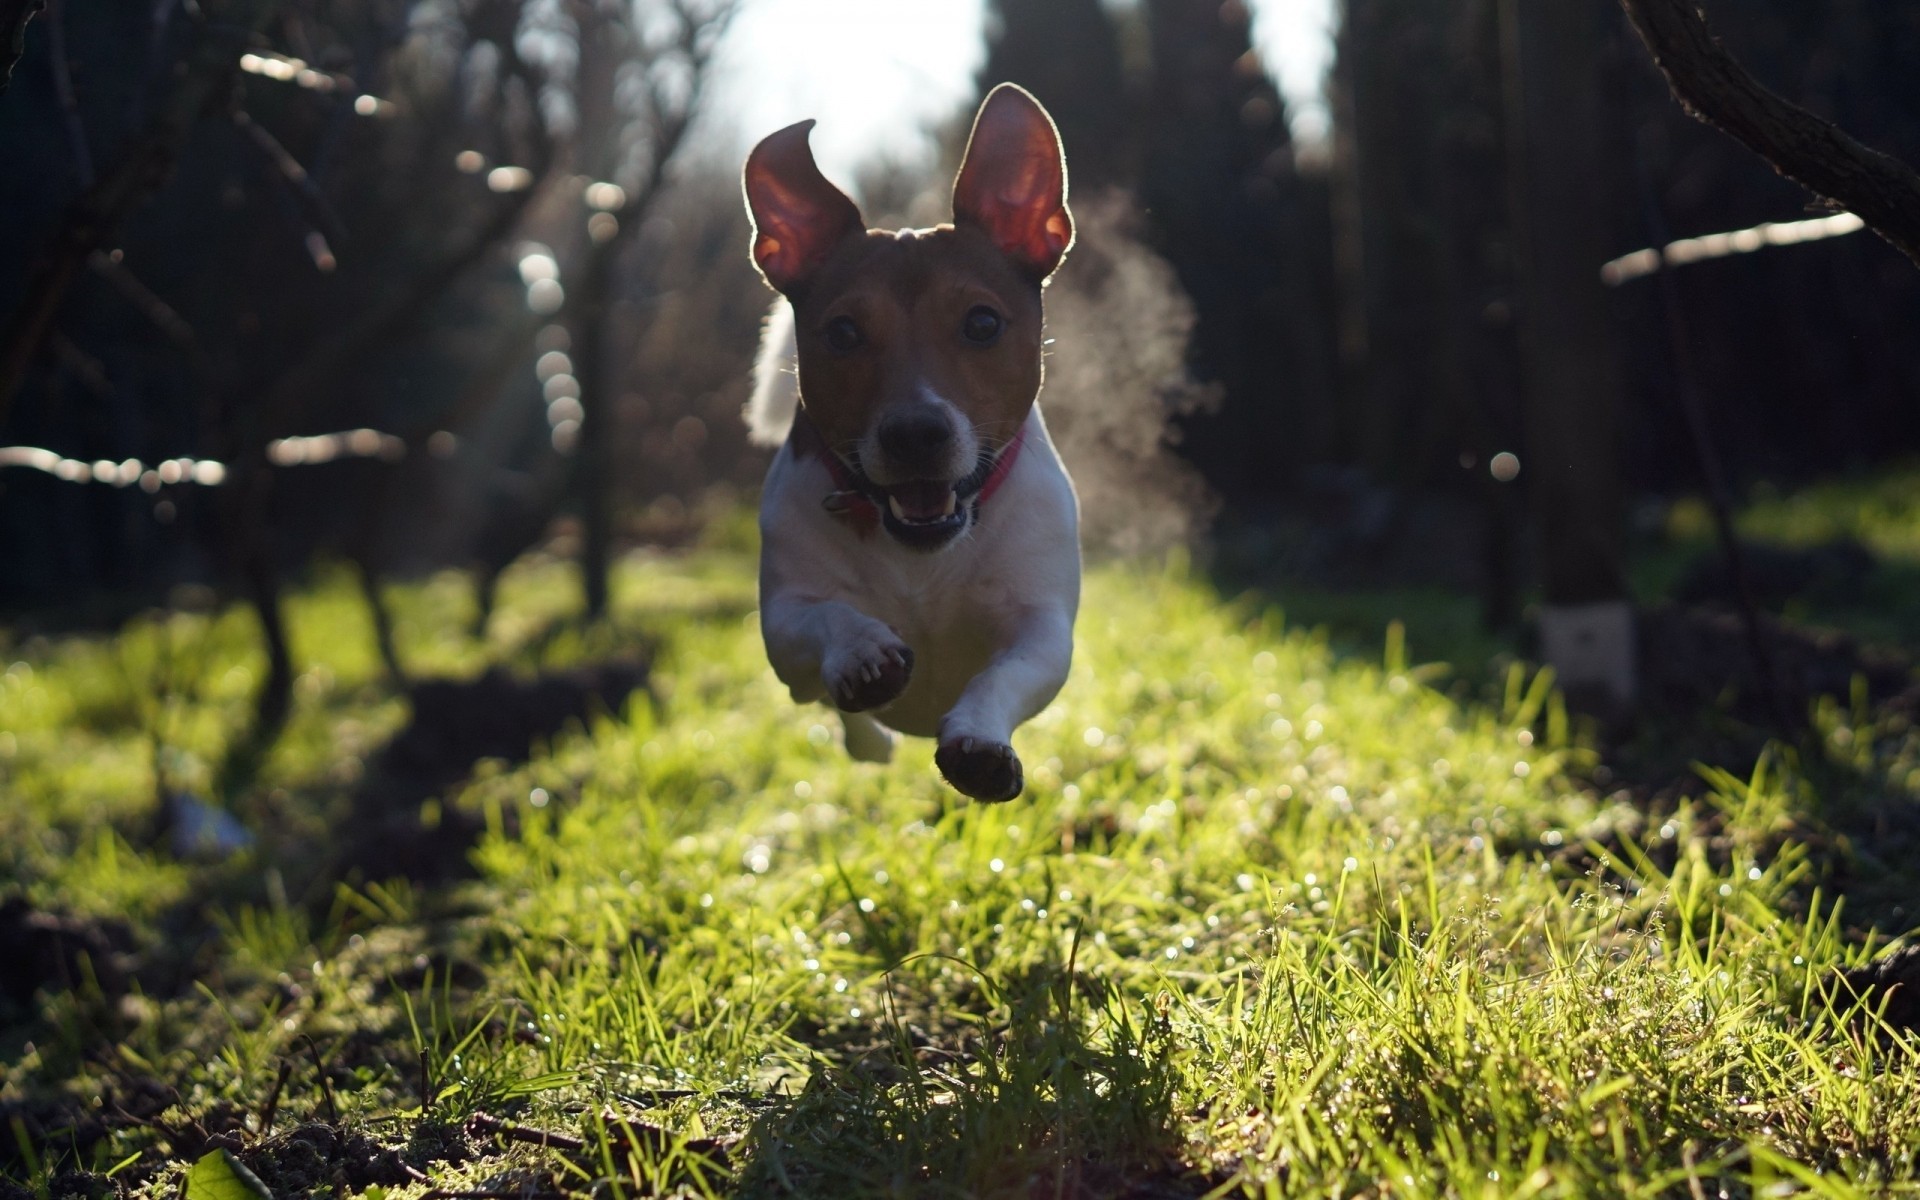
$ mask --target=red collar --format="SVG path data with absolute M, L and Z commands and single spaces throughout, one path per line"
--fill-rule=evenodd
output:
M 787 445 L 797 459 L 818 459 L 827 468 L 836 490 L 823 498 L 823 505 L 830 513 L 845 520 L 863 537 L 878 528 L 881 511 L 867 491 L 872 485 L 854 473 L 828 445 L 802 407 L 795 414 Z M 1023 427 L 1001 450 L 976 492 L 961 502 L 983 506 L 992 498 L 1010 474 L 1020 455 L 1027 430 Z

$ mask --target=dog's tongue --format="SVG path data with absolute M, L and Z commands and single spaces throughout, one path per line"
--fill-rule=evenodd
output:
M 932 520 L 946 515 L 950 510 L 949 502 L 952 496 L 952 488 L 950 484 L 940 482 L 919 481 L 895 485 L 888 489 L 890 496 L 908 520 Z

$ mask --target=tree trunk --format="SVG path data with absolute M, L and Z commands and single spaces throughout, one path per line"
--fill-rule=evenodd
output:
M 230 744 L 218 775 L 217 798 L 225 800 L 248 788 L 290 716 L 295 672 L 282 606 L 281 583 L 265 518 L 271 480 L 264 468 L 229 476 L 230 493 L 223 498 L 230 545 L 236 547 L 241 584 L 259 622 L 268 671 L 255 695 L 253 720 L 249 729 Z
M 582 526 L 580 567 L 587 619 L 596 620 L 606 615 L 610 592 L 609 579 L 614 520 L 612 491 L 615 448 L 615 398 L 610 381 L 616 374 L 608 369 L 606 328 L 614 243 L 591 251 L 573 296 L 574 365 L 580 388 L 582 415 L 577 444 L 576 489 Z
M 1506 0 L 1511 103 L 1517 167 L 1515 202 L 1519 239 L 1521 344 L 1527 428 L 1521 478 L 1537 523 L 1539 573 L 1543 595 L 1542 652 L 1571 698 L 1621 706 L 1631 701 L 1635 685 L 1630 605 L 1625 584 L 1617 404 L 1620 387 L 1599 263 L 1607 258 L 1601 147 L 1604 110 L 1599 75 L 1606 9 L 1586 0 Z
M 386 603 L 379 576 L 367 555 L 363 553 L 353 560 L 360 589 L 372 622 L 376 645 L 390 684 L 397 690 L 405 688 L 407 679 L 394 636 L 394 625 L 390 608 Z

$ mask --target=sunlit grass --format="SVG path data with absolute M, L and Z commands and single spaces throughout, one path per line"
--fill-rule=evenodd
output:
M 1753 497 L 1740 516 L 1740 528 L 1744 534 L 1795 547 L 1817 545 L 1844 537 L 1858 540 L 1882 557 L 1920 564 L 1920 466 L 1909 464 L 1783 493 L 1770 489 Z
M 404 652 L 418 669 L 469 674 L 500 658 L 526 668 L 656 645 L 653 691 L 519 767 L 485 767 L 458 803 L 487 815 L 475 882 L 443 895 L 367 880 L 292 901 L 272 895 L 265 852 L 223 864 L 224 893 L 138 839 L 156 741 L 196 781 L 245 704 L 250 632 L 241 615 L 145 622 L 119 640 L 14 648 L 32 675 L 1 684 L 8 866 L 42 902 L 149 923 L 194 903 L 215 932 L 188 987 L 102 1012 L 79 994 L 55 1002 L 32 1050 L 18 1044 L 2 1098 L 147 1072 L 180 1086 L 179 1117 L 233 1104 L 255 1123 L 284 1069 L 280 1125 L 337 1114 L 398 1144 L 480 1111 L 583 1138 L 587 1150 L 564 1158 L 529 1146 L 467 1164 L 420 1160 L 438 1185 L 482 1189 L 512 1182 L 639 1194 L 966 1195 L 1679 1195 L 1912 1192 L 1920 1175 L 1920 1073 L 1912 1040 L 1835 1009 L 1818 982 L 1871 952 L 1813 887 L 1804 783 L 1776 769 L 1712 778 L 1701 798 L 1656 819 L 1574 782 L 1588 753 L 1572 742 L 1547 680 L 1517 669 L 1479 705 L 1436 690 L 1445 672 L 1410 662 L 1397 628 L 1354 656 L 1172 568 L 1103 567 L 1090 578 L 1073 677 L 1059 701 L 1017 735 L 1030 792 L 1005 807 L 964 804 L 941 784 L 921 743 L 884 768 L 847 762 L 824 710 L 794 707 L 765 666 L 753 620 L 750 559 L 737 547 L 626 564 L 616 622 L 594 630 L 554 624 L 573 604 L 567 573 L 538 563 L 509 576 L 490 645 L 471 644 L 457 580 L 394 589 Z M 340 794 L 371 747 L 402 721 L 344 577 L 327 577 L 294 607 L 304 678 L 293 728 L 261 786 L 296 798 L 243 810 L 273 813 Z M 103 677 L 158 678 L 137 656 L 177 622 L 198 666 L 163 702 L 115 700 Z M 151 1195 L 172 1194 L 165 1138 L 131 1129 L 86 1152 L 98 1170 L 152 1145 L 135 1172 Z

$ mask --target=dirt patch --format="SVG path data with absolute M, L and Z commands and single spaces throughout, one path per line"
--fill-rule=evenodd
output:
M 126 1194 L 124 1190 L 112 1179 L 102 1174 L 80 1171 L 69 1171 L 56 1174 L 48 1182 L 44 1195 L 47 1200 L 104 1200 Z M 28 1188 L 0 1179 L 0 1200 L 42 1200 L 35 1192 Z
M 317 1122 L 304 1124 L 235 1151 L 237 1158 L 260 1178 L 275 1196 L 311 1195 L 329 1188 L 337 1192 L 359 1191 L 375 1185 L 393 1186 L 419 1180 L 423 1168 L 436 1163 L 469 1161 L 476 1156 L 472 1143 L 458 1127 L 423 1122 L 404 1145 L 386 1145 L 364 1133 Z
M 1645 705 L 1662 712 L 1687 712 L 1724 705 L 1731 715 L 1759 726 L 1775 727 L 1784 716 L 1795 727 L 1771 732 L 1790 735 L 1804 728 L 1811 703 L 1820 696 L 1849 697 L 1856 677 L 1865 681 L 1869 698 L 1879 704 L 1900 701 L 1920 709 L 1920 694 L 1910 659 L 1890 649 L 1867 645 L 1835 631 L 1803 627 L 1762 615 L 1759 639 L 1771 666 L 1773 699 L 1757 665 L 1743 623 L 1737 614 L 1721 610 L 1662 606 L 1645 609 L 1638 618 L 1639 654 Z
M 598 714 L 618 712 L 629 696 L 648 682 L 648 663 L 636 660 L 611 662 L 523 679 L 497 668 L 473 680 L 434 679 L 417 682 L 409 689 L 414 713 L 408 725 L 377 754 L 355 799 L 340 873 L 358 872 L 372 878 L 407 877 L 420 882 L 441 882 L 470 874 L 467 851 L 482 828 L 479 816 L 446 807 L 432 820 L 422 820 L 422 802 L 444 795 L 467 778 L 480 760 L 496 759 L 515 764 L 526 761 L 538 745 Z
M 1836 973 L 1828 983 L 1838 994 L 1838 1003 L 1844 1003 L 1857 997 L 1870 1009 L 1881 1012 L 1882 1022 L 1895 1029 L 1909 1031 L 1920 1029 L 1920 944 L 1901 949 L 1854 969 Z
M 7 964 L 0 974 L 0 1011 L 9 1006 L 23 1014 L 31 1011 L 35 994 L 43 988 L 64 992 L 95 985 L 107 997 L 123 994 L 131 972 L 135 938 L 125 922 L 80 917 L 34 906 L 25 896 L 14 895 L 0 901 L 0 963 Z

